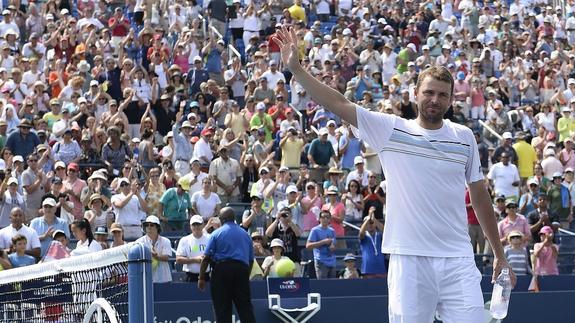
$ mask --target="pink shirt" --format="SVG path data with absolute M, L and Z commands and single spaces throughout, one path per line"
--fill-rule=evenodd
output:
M 343 228 L 343 223 L 339 221 L 334 218 L 336 215 L 343 220 L 345 216 L 345 208 L 344 204 L 340 202 L 336 202 L 333 206 L 330 204 L 325 204 L 322 208 L 322 210 L 328 210 L 331 214 L 330 226 L 335 230 L 336 237 L 341 237 L 345 235 L 344 226 Z
M 523 215 L 517 214 L 515 221 L 511 221 L 508 216 L 504 219 L 498 223 L 498 227 L 499 237 L 502 238 L 506 237 L 512 231 L 518 231 L 522 233 L 526 237 L 531 238 L 531 234 L 530 227 L 526 219 Z M 507 239 L 502 245 L 508 245 Z
M 86 185 L 85 181 L 78 178 L 74 183 L 70 183 L 68 179 L 64 181 L 64 185 L 61 192 L 65 192 L 67 190 L 71 190 L 73 191 L 76 196 L 74 196 L 68 194 L 69 201 L 73 203 L 74 207 L 72 213 L 75 219 L 77 220 L 82 218 L 84 213 L 83 211 L 83 207 L 82 203 L 79 198 L 75 197 L 81 195 L 82 190 Z
M 558 275 L 557 258 L 553 255 L 553 251 L 554 245 L 546 246 L 542 243 L 536 243 L 534 246 L 534 250 L 542 249 L 541 250 L 536 260 L 535 274 L 540 275 Z
M 308 212 L 304 215 L 303 222 L 303 231 L 311 231 L 311 229 L 319 224 L 319 213 L 321 209 L 323 203 L 321 197 L 316 199 L 316 201 L 309 208 Z M 311 200 L 307 195 L 302 199 L 301 203 L 308 205 Z
M 575 168 L 575 152 L 574 150 L 570 150 L 572 151 L 568 153 L 566 149 L 563 149 L 560 153 L 564 161 L 566 161 L 566 163 L 564 166 L 565 169 L 571 167 L 571 168 Z
M 458 81 L 457 80 L 454 84 L 454 93 L 463 92 L 467 93 L 466 95 L 462 96 L 457 96 L 456 94 L 455 99 L 458 101 L 466 101 L 466 100 L 469 95 L 471 91 L 470 86 L 468 82 L 464 81 L 461 83 Z

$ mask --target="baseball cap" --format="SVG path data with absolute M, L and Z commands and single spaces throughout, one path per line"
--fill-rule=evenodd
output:
M 264 198 L 262 193 L 260 192 L 256 192 L 258 193 L 251 194 L 251 198 L 252 200 L 255 199 L 263 200 L 263 198 Z
M 266 107 L 265 103 L 261 102 L 260 102 L 256 104 L 256 109 L 259 110 L 265 110 L 266 108 Z
M 319 131 L 319 136 L 327 135 L 328 133 L 328 132 L 327 128 L 321 128 Z
M 564 171 L 565 173 L 569 172 L 574 173 L 574 168 L 570 167 L 567 167 Z
M 13 177 L 10 177 L 7 182 L 8 186 L 9 185 L 15 184 L 18 185 L 18 181 L 17 178 Z
M 22 156 L 18 155 L 17 155 L 13 157 L 12 161 L 15 162 L 24 162 L 24 160 Z
M 501 194 L 499 196 L 498 194 L 495 198 L 495 201 L 499 201 L 501 200 L 505 201 L 506 197 L 505 195 Z
M 364 162 L 364 161 L 363 157 L 359 156 L 356 156 L 354 159 L 354 165 L 361 164 L 365 163 Z
M 55 239 L 58 235 L 62 235 L 66 237 L 66 235 L 64 231 L 60 230 L 55 230 L 52 235 L 52 238 Z
M 197 215 L 193 215 L 190 219 L 190 225 L 195 224 L 203 224 L 203 218 L 199 215 L 195 214 Z
M 328 195 L 332 195 L 336 194 L 335 195 L 339 194 L 339 188 L 338 190 L 337 186 L 331 185 L 333 186 L 329 186 L 326 193 Z
M 549 226 L 544 226 L 544 228 L 543 226 L 539 232 L 539 234 L 551 234 L 553 233 L 553 229 Z
M 79 165 L 76 163 L 70 163 L 67 168 L 68 168 L 68 170 L 72 169 L 71 170 L 79 171 Z
M 189 178 L 188 178 L 184 176 L 178 180 L 177 184 L 181 186 L 181 187 L 184 191 L 188 191 L 190 188 L 190 182 Z
M 122 232 L 123 230 L 123 228 L 121 224 L 117 223 L 113 223 L 110 227 L 110 233 L 116 232 L 118 231 Z
M 562 178 L 563 176 L 564 175 L 560 172 L 554 172 L 552 176 L 554 178 Z
M 130 182 L 127 178 L 123 177 L 122 179 L 121 177 L 118 181 L 118 185 L 122 185 L 123 183 L 130 184 Z
M 47 198 L 42 202 L 42 206 L 49 205 L 47 206 L 55 207 L 57 204 L 56 200 L 53 198 Z
M 511 133 L 509 132 L 505 132 L 502 134 L 502 138 L 505 139 L 513 139 L 513 137 Z
M 297 193 L 298 191 L 297 186 L 293 185 L 289 185 L 286 189 L 286 193 L 289 194 L 294 192 Z
M 514 230 L 515 231 L 511 231 L 508 235 L 509 238 L 516 237 L 523 237 L 523 235 L 520 231 Z
M 347 253 L 343 259 L 344 262 L 350 261 L 354 261 L 356 260 L 355 256 L 351 253 Z
M 154 215 L 151 215 L 147 217 L 143 223 L 151 223 L 155 224 L 159 226 L 160 225 L 160 221 L 158 217 Z

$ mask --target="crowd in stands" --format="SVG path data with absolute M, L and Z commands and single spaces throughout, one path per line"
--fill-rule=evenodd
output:
M 473 128 L 499 224 L 499 233 L 513 268 L 519 273 L 558 274 L 558 252 L 574 247 L 558 229 L 573 230 L 575 152 L 575 1 L 569 0 L 555 7 L 545 0 L 478 1 L 474 0 L 413 1 L 369 0 L 232 0 L 125 0 L 6 0 L 0 3 L 0 268 L 16 267 L 46 260 L 54 239 L 70 254 L 85 254 L 139 239 L 153 247 L 156 281 L 170 281 L 168 262 L 173 253 L 162 236 L 180 235 L 175 256 L 190 281 L 195 281 L 209 232 L 221 226 L 216 214 L 224 205 L 244 206 L 237 220 L 251 235 L 263 274 L 274 276 L 274 262 L 286 256 L 299 264 L 303 247 L 312 250 L 317 277 L 384 277 L 386 257 L 379 252 L 385 219 L 386 183 L 377 151 L 360 140 L 350 125 L 314 102 L 313 98 L 283 66 L 278 45 L 272 40 L 277 28 L 290 25 L 301 40 L 300 58 L 309 72 L 364 108 L 410 119 L 416 119 L 415 88 L 419 72 L 431 65 L 445 66 L 454 76 L 454 102 L 445 118 Z M 488 257 L 490 251 L 467 196 L 469 231 L 474 252 Z M 572 273 L 574 260 L 567 257 L 561 272 Z M 342 257 L 346 267 L 338 274 L 336 263 Z

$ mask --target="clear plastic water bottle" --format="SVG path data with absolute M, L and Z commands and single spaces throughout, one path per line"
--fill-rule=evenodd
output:
M 512 286 L 508 268 L 503 268 L 494 285 L 490 305 L 490 313 L 494 319 L 504 319 L 507 315 L 508 308 Z

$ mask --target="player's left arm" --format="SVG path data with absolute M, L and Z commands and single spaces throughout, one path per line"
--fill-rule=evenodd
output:
M 503 247 L 499 237 L 496 218 L 491 202 L 491 199 L 485 186 L 484 182 L 481 180 L 469 184 L 469 188 L 471 203 L 482 228 L 493 250 L 494 256 L 492 283 L 499 276 L 501 269 L 507 267 L 510 273 L 512 284 L 515 287 L 516 277 L 512 270 L 505 257 Z

